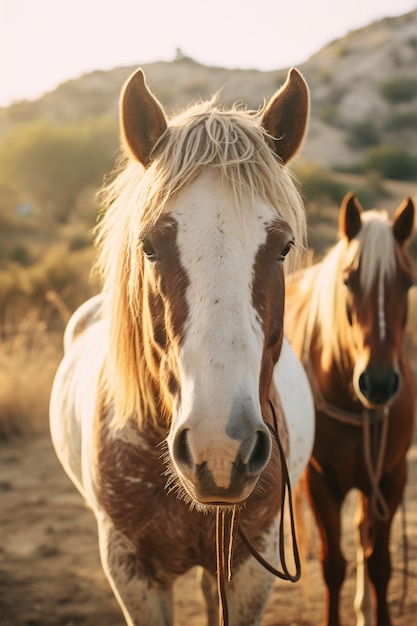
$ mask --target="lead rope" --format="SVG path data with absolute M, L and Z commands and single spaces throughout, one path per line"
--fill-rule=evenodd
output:
M 219 603 L 219 626 L 228 626 L 228 615 L 227 602 L 225 590 L 225 515 L 224 511 L 221 507 L 217 507 L 216 512 L 216 551 L 217 573 L 217 587 Z
M 272 412 L 274 424 L 273 427 L 267 425 L 270 431 L 277 444 L 280 456 L 283 479 L 283 487 L 281 493 L 280 520 L 279 525 L 279 554 L 283 572 L 279 571 L 264 559 L 251 543 L 239 525 L 238 531 L 241 538 L 249 551 L 256 560 L 271 573 L 282 580 L 287 580 L 291 582 L 296 582 L 300 579 L 301 573 L 301 567 L 296 535 L 293 506 L 290 478 L 284 452 L 282 446 L 278 432 L 278 427 L 276 414 L 271 401 L 270 406 Z M 290 574 L 286 562 L 284 534 L 284 511 L 287 492 L 288 498 L 293 555 L 295 566 L 295 574 Z
M 386 521 L 390 514 L 388 506 L 382 493 L 379 485 L 381 477 L 387 442 L 388 424 L 389 410 L 386 406 L 382 411 L 382 421 L 379 445 L 378 444 L 378 432 L 374 438 L 371 437 L 371 418 L 370 411 L 364 410 L 363 438 L 364 452 L 368 475 L 371 483 L 371 491 L 370 506 L 371 512 L 378 521 Z M 378 452 L 376 460 L 374 465 L 373 455 L 371 449 L 371 445 L 378 446 Z M 374 425 L 375 429 L 379 426 L 378 421 L 375 421 Z
M 408 590 L 408 577 L 409 573 L 408 568 L 408 543 L 407 530 L 406 517 L 405 500 L 403 495 L 401 510 L 402 508 L 401 528 L 402 532 L 403 560 L 403 564 L 402 579 L 403 583 L 402 588 L 402 594 L 399 603 L 399 607 L 398 611 L 399 615 L 402 615 L 404 611 L 405 603 Z
M 239 524 L 239 510 L 234 506 L 232 513 L 221 507 L 216 508 L 216 551 L 217 573 L 217 587 L 219 603 L 219 626 L 228 626 L 229 622 L 225 583 L 226 578 L 230 582 L 232 575 L 231 567 L 235 530 L 236 528 L 242 541 L 252 556 L 266 569 L 272 574 L 281 579 L 296 582 L 300 579 L 301 568 L 296 536 L 293 506 L 290 479 L 285 456 L 279 436 L 277 418 L 272 402 L 269 401 L 270 406 L 273 417 L 273 426 L 267 425 L 278 447 L 281 463 L 283 482 L 281 493 L 281 499 L 279 529 L 279 554 L 283 572 L 278 570 L 264 559 L 252 544 Z M 284 534 L 284 510 L 286 499 L 286 493 L 288 497 L 293 554 L 295 566 L 295 575 L 289 572 L 286 561 Z M 225 522 L 228 515 L 231 515 L 228 542 L 226 539 Z
M 228 626 L 229 622 L 228 615 L 227 601 L 225 589 L 225 579 L 230 583 L 232 576 L 232 567 L 233 541 L 235 534 L 235 529 L 238 524 L 239 510 L 234 506 L 231 513 L 227 510 L 221 507 L 217 507 L 216 512 L 216 548 L 217 578 L 217 585 L 219 612 L 219 626 Z M 230 527 L 228 541 L 226 539 L 226 518 L 230 514 Z

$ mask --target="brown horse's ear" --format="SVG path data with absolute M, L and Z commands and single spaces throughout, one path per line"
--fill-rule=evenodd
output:
M 414 225 L 415 211 L 413 202 L 410 197 L 406 197 L 402 204 L 397 209 L 394 214 L 393 221 L 393 230 L 395 239 L 401 244 L 408 240 L 413 235 Z
M 167 127 L 167 121 L 162 106 L 148 88 L 142 70 L 138 69 L 127 81 L 121 93 L 120 104 L 120 120 L 122 139 L 128 149 L 135 158 L 146 167 L 150 164 L 152 151 L 155 145 Z
M 274 150 L 283 163 L 287 163 L 297 152 L 301 146 L 306 131 L 309 115 L 309 90 L 304 79 L 297 69 L 293 68 L 289 70 L 286 82 L 271 98 L 264 111 L 262 119 L 262 123 L 268 134 L 274 138 Z
M 353 192 L 349 192 L 344 198 L 341 205 L 339 217 L 339 231 L 342 236 L 346 237 L 348 241 L 351 241 L 358 233 L 362 225 L 361 216 L 363 208 L 356 196 Z

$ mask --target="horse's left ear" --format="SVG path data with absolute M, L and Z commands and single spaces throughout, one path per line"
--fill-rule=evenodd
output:
M 341 205 L 339 216 L 339 231 L 341 235 L 346 237 L 349 242 L 358 234 L 362 224 L 361 215 L 363 211 L 363 208 L 355 194 L 353 192 L 349 192 L 344 198 Z
M 150 164 L 152 151 L 155 145 L 167 127 L 167 121 L 162 106 L 156 98 L 150 91 L 147 86 L 143 72 L 140 68 L 128 79 L 122 91 L 120 101 L 120 121 L 122 137 L 126 146 L 133 156 L 146 167 Z
M 274 145 L 275 151 L 283 163 L 287 163 L 297 152 L 301 146 L 305 135 L 309 116 L 309 90 L 304 79 L 298 70 L 294 68 L 289 70 L 286 82 L 276 94 L 271 98 L 264 111 L 262 119 L 262 123 L 268 134 L 274 138 Z
M 393 221 L 393 230 L 395 238 L 401 245 L 412 236 L 414 228 L 415 211 L 413 202 L 410 197 L 406 197 L 402 204 L 397 209 L 394 214 Z

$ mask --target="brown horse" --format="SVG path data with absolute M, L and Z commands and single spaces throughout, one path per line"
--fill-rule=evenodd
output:
M 388 626 L 391 622 L 387 602 L 387 589 L 391 572 L 389 545 L 391 522 L 403 495 L 407 475 L 406 454 L 412 437 L 414 418 L 414 385 L 409 360 L 404 345 L 408 292 L 413 282 L 411 263 L 406 251 L 406 243 L 413 233 L 414 205 L 408 197 L 397 210 L 391 223 L 385 212 L 375 210 L 364 212 L 355 195 L 351 193 L 344 198 L 340 213 L 340 239 L 322 261 L 288 279 L 287 286 L 285 328 L 292 345 L 305 364 L 315 399 L 316 415 L 316 433 L 313 453 L 302 479 L 318 526 L 321 543 L 321 560 L 326 589 L 326 625 L 339 626 L 339 595 L 345 575 L 345 559 L 341 550 L 341 507 L 348 492 L 354 488 L 359 490 L 356 533 L 357 549 L 357 588 L 355 603 L 358 625 Z
M 51 400 L 51 433 L 61 463 L 97 517 L 101 562 L 129 626 L 171 626 L 174 581 L 195 565 L 204 569 L 203 586 L 211 626 L 217 623 L 216 569 L 221 603 L 231 626 L 260 624 L 275 577 L 251 555 L 258 553 L 277 569 L 280 561 L 278 519 L 287 482 L 284 450 L 293 482 L 299 478 L 310 456 L 313 441 L 314 409 L 308 381 L 302 366 L 283 337 L 284 268 L 303 245 L 305 221 L 302 201 L 285 164 L 298 150 L 305 133 L 309 104 L 308 88 L 298 70 L 291 70 L 283 87 L 262 110 L 222 109 L 215 100 L 195 105 L 170 120 L 148 88 L 140 70 L 128 80 L 121 97 L 121 125 L 126 162 L 105 195 L 105 213 L 99 225 L 99 265 L 104 281 L 103 293 L 81 306 L 67 326 L 64 358 L 55 378 Z

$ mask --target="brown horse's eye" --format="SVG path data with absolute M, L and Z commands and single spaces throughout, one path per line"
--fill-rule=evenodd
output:
M 150 261 L 154 261 L 158 260 L 159 257 L 157 252 L 153 246 L 149 238 L 147 237 L 146 237 L 142 239 L 141 244 L 142 250 L 145 255 Z

